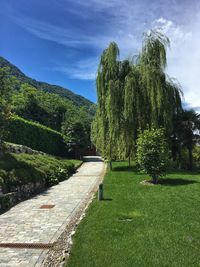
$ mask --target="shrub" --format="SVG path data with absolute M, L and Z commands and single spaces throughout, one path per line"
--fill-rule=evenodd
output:
M 142 170 L 152 177 L 153 181 L 153 183 L 157 183 L 157 179 L 163 175 L 165 174 L 166 169 L 168 160 L 168 156 L 169 154 L 167 144 L 165 140 L 164 131 L 161 129 L 154 129 L 150 130 L 145 130 L 142 134 L 141 132 L 137 141 L 137 161 L 141 169 Z
M 45 152 L 49 154 L 60 156 L 63 156 L 65 153 L 65 146 L 63 140 L 62 134 L 38 123 L 26 120 L 18 116 L 14 115 L 13 115 L 8 126 L 8 134 L 4 137 L 5 141 L 6 141 L 18 144 L 25 145 L 33 149 Z

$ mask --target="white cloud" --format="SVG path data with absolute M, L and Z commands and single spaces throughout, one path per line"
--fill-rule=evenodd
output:
M 71 78 L 73 79 L 86 80 L 95 80 L 96 76 L 98 63 L 97 58 L 89 58 L 89 59 L 76 62 L 67 66 L 59 66 L 59 65 L 52 68 L 52 71 L 56 71 L 65 73 L 66 74 Z
M 191 32 L 186 32 L 179 26 L 174 24 L 174 22 L 170 20 L 165 19 L 162 17 L 161 17 L 158 19 L 153 21 L 152 24 L 152 29 L 156 29 L 156 30 L 160 31 L 166 35 L 167 35 L 170 40 L 170 42 L 172 46 L 176 46 L 186 41 L 191 38 L 192 34 Z
M 167 71 L 171 76 L 176 78 L 180 83 L 182 87 L 184 94 L 185 100 L 190 108 L 193 108 L 200 112 L 200 48 L 200 34 L 199 30 L 200 26 L 200 19 L 196 21 L 191 23 L 191 25 L 187 25 L 187 29 L 181 27 L 170 21 L 163 18 L 160 18 L 152 23 L 154 27 L 162 30 L 169 38 L 171 42 L 171 49 L 168 50 L 168 66 Z
M 121 1 L 121 0 L 91 0 L 84 1 L 82 0 L 76 0 L 76 4 L 80 4 L 79 5 L 91 8 L 91 7 L 95 10 L 105 10 L 105 9 L 114 7 L 118 6 L 122 4 Z
M 62 26 L 58 26 L 47 22 L 28 18 L 24 16 L 20 18 L 16 17 L 13 16 L 13 20 L 20 26 L 32 34 L 42 39 L 54 42 L 65 46 L 72 47 L 78 47 L 86 45 L 89 45 L 102 48 L 103 47 L 109 43 L 110 37 L 106 35 L 104 36 L 98 34 L 98 33 L 94 35 L 89 35 L 82 32 L 76 31 L 72 28 Z

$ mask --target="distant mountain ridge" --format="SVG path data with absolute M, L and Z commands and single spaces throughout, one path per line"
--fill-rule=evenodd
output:
M 45 82 L 41 82 L 31 78 L 25 75 L 21 70 L 4 58 L 0 56 L 0 68 L 5 67 L 9 67 L 10 71 L 9 69 L 11 75 L 16 77 L 20 82 L 21 84 L 26 83 L 30 84 L 31 85 L 37 89 L 40 90 L 50 93 L 58 94 L 60 96 L 66 98 L 76 105 L 76 106 L 80 107 L 85 106 L 91 114 L 94 115 L 95 109 L 95 104 L 91 101 L 81 96 L 74 93 L 68 89 L 56 85 L 52 85 Z

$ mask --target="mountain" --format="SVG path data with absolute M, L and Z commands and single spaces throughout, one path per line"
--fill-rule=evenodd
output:
M 14 65 L 4 58 L 0 56 L 0 68 L 4 67 L 8 67 L 9 69 L 10 74 L 15 77 L 19 80 L 20 84 L 27 83 L 31 85 L 37 89 L 40 90 L 50 93 L 58 94 L 60 96 L 66 98 L 72 102 L 74 104 L 79 107 L 86 107 L 86 108 L 91 115 L 94 115 L 95 111 L 95 104 L 89 100 L 81 96 L 74 93 L 68 89 L 61 87 L 62 86 L 53 85 L 43 82 L 38 81 L 27 76 L 19 69 Z

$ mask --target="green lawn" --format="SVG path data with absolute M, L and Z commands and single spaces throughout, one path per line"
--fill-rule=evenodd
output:
M 138 267 L 142 266 L 153 267 L 175 266 L 180 267 L 200 266 L 200 174 L 185 172 L 176 172 L 168 174 L 162 184 L 154 186 L 145 185 L 141 185 L 140 182 L 148 177 L 133 170 L 130 171 L 125 167 L 127 163 L 114 163 L 115 170 L 107 174 L 104 181 L 105 200 L 100 202 L 95 199 L 88 210 L 87 215 L 80 224 L 74 237 L 74 243 L 67 267 Z

